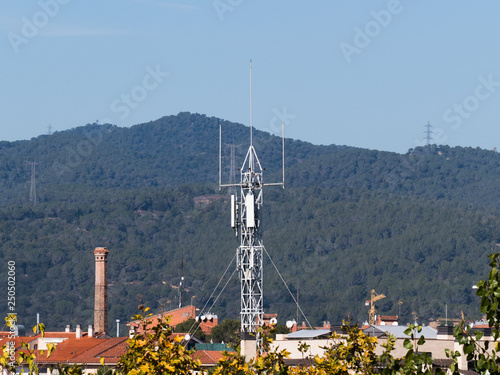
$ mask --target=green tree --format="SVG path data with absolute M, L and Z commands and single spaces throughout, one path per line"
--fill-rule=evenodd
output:
M 394 374 L 423 374 L 427 375 L 440 374 L 445 374 L 440 368 L 433 372 L 432 367 L 433 359 L 426 353 L 420 353 L 418 348 L 425 343 L 425 339 L 423 335 L 416 339 L 416 334 L 421 332 L 422 328 L 421 326 L 411 325 L 403 332 L 411 338 L 405 338 L 403 345 L 407 351 L 405 355 L 402 359 L 397 359 L 391 356 L 391 352 L 394 347 L 395 341 L 395 337 L 390 337 L 386 344 L 383 345 L 384 349 L 384 353 L 379 357 L 378 361 L 382 364 L 383 368 L 382 373 L 387 375 Z
M 181 339 L 177 338 L 173 340 L 170 338 L 172 331 L 168 324 L 168 318 L 160 322 L 148 332 L 145 329 L 150 321 L 148 319 L 152 314 L 145 315 L 149 309 L 140 304 L 139 308 L 142 313 L 135 316 L 133 320 L 140 320 L 144 332 L 138 334 L 127 340 L 129 350 L 120 358 L 116 373 L 130 375 L 163 374 L 189 374 L 200 369 L 201 363 L 190 356 L 191 352 L 186 349 L 181 343 Z
M 203 341 L 207 340 L 206 339 L 206 334 L 198 327 L 198 323 L 196 322 L 194 318 L 189 318 L 189 319 L 176 325 L 175 328 L 174 332 L 181 333 L 187 333 L 191 332 L 195 329 L 193 336 Z
M 240 321 L 236 320 L 229 319 L 225 319 L 222 323 L 212 329 L 211 333 L 211 337 L 214 342 L 219 343 L 223 342 L 227 344 L 231 344 L 234 346 L 238 346 L 241 340 L 240 333 Z
M 334 343 L 327 347 L 324 347 L 325 353 L 322 357 L 316 356 L 314 360 L 314 364 L 319 373 L 345 375 L 353 373 L 374 374 L 376 365 L 378 364 L 375 352 L 377 339 L 364 334 L 357 324 L 351 326 L 350 322 L 344 322 L 343 331 L 344 335 L 336 334 L 333 335 Z
M 473 361 L 475 369 L 481 374 L 496 374 L 500 373 L 500 358 L 498 355 L 500 348 L 500 260 L 500 253 L 494 253 L 489 256 L 490 261 L 489 265 L 490 269 L 487 280 L 482 280 L 477 283 L 477 289 L 476 294 L 481 297 L 480 308 L 481 313 L 485 314 L 489 325 L 492 329 L 492 333 L 493 341 L 480 341 L 483 336 L 483 332 L 476 330 L 465 324 L 464 320 L 454 330 L 454 335 L 461 346 L 467 361 Z M 457 358 L 461 355 L 459 352 L 447 352 L 448 357 L 455 359 L 451 367 L 453 374 L 458 374 Z

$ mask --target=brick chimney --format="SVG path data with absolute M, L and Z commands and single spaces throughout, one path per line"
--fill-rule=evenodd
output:
M 107 258 L 109 251 L 103 247 L 98 247 L 94 249 L 95 261 L 95 296 L 94 319 L 94 325 L 95 333 L 101 333 L 108 334 L 108 308 L 107 285 Z

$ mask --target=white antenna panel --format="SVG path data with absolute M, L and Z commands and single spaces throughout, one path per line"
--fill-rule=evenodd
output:
M 250 280 L 251 278 L 251 270 L 246 270 L 243 272 L 244 278 L 244 280 Z
M 255 226 L 255 202 L 254 195 L 252 194 L 247 194 L 245 199 L 246 211 L 247 227 L 250 228 L 254 228 Z
M 236 224 L 235 209 L 236 208 L 235 201 L 235 195 L 231 195 L 231 227 L 234 228 L 235 228 Z

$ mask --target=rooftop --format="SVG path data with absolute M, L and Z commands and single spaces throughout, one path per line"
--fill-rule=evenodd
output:
M 306 330 L 301 330 L 294 332 L 291 333 L 287 335 L 287 339 L 309 339 L 326 338 L 331 335 L 331 330 L 327 329 L 304 329 Z
M 379 325 L 378 325 L 373 325 L 363 329 L 364 333 L 371 335 L 373 334 L 378 337 L 383 335 L 386 333 L 390 334 L 398 338 L 409 338 L 410 336 L 405 334 L 404 331 L 409 328 L 406 326 Z M 423 336 L 428 339 L 429 338 L 437 338 L 437 330 L 428 326 L 422 327 L 421 332 L 414 332 L 414 337 L 419 338 Z

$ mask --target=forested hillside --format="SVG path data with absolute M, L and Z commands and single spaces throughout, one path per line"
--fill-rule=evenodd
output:
M 89 125 L 71 130 L 38 137 L 30 141 L 14 142 L 0 142 L 0 201 L 5 202 L 13 200 L 21 201 L 26 198 L 25 192 L 28 187 L 30 167 L 27 163 L 36 159 L 41 192 L 40 199 L 50 195 L 53 185 L 90 186 L 124 189 L 163 186 L 175 186 L 188 183 L 217 183 L 218 169 L 219 123 L 224 127 L 224 157 L 228 168 L 229 149 L 226 144 L 236 144 L 237 157 L 243 157 L 248 147 L 249 132 L 247 127 L 200 115 L 182 113 L 177 116 L 168 116 L 153 122 L 128 128 L 120 128 L 110 125 Z M 281 139 L 256 130 L 254 139 L 262 161 L 270 172 L 281 169 Z M 287 140 L 288 164 L 292 165 L 306 158 L 330 154 L 340 148 L 335 146 L 317 146 L 299 141 Z
M 126 320 L 135 313 L 138 294 L 153 309 L 175 307 L 182 257 L 187 289 L 182 300 L 203 307 L 234 255 L 238 242 L 228 224 L 227 192 L 218 193 L 218 125 L 223 123 L 223 144 L 235 144 L 238 167 L 248 146 L 248 128 L 201 115 L 183 113 L 129 128 L 95 124 L 22 142 L 0 142 L 0 228 L 2 271 L 11 259 L 17 263 L 17 308 L 21 324 L 33 325 L 38 311 L 49 329 L 61 329 L 67 324 L 92 324 L 94 283 L 93 248 L 106 245 L 109 249 L 110 323 L 117 319 Z M 314 325 L 326 320 L 339 323 L 347 314 L 359 321 L 367 320 L 365 302 L 371 289 L 388 296 L 377 305 L 381 314 L 398 314 L 399 299 L 404 322 L 416 311 L 421 321 L 442 316 L 447 303 L 449 316 L 457 316 L 462 310 L 470 317 L 480 317 L 472 285 L 485 276 L 486 258 L 500 240 L 497 185 L 500 179 L 500 159 L 497 153 L 477 149 L 440 147 L 419 148 L 404 155 L 338 146 L 318 146 L 286 139 L 287 188 L 268 188 L 264 195 L 265 246 L 295 294 L 298 287 L 302 308 Z M 265 266 L 265 312 L 279 312 L 280 321 L 295 318 L 295 306 L 267 258 Z M 280 180 L 281 138 L 257 131 L 254 142 L 268 181 Z M 237 319 L 239 307 L 239 285 L 235 275 L 212 312 Z M 29 202 L 29 161 L 37 160 L 37 204 Z M 224 146 L 224 179 L 229 179 L 229 147 Z

